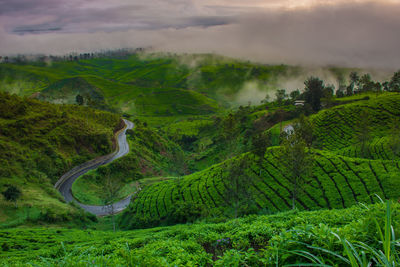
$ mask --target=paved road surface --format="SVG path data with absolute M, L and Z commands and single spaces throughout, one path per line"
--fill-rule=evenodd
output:
M 126 130 L 134 128 L 134 123 L 124 119 L 126 127 L 117 137 L 118 144 L 119 150 L 109 155 L 88 162 L 76 167 L 62 177 L 59 181 L 55 186 L 61 193 L 67 202 L 74 201 L 85 210 L 98 216 L 102 216 L 110 214 L 111 208 L 110 206 L 102 206 L 86 205 L 79 202 L 74 198 L 71 191 L 72 185 L 76 179 L 90 170 L 95 169 L 102 165 L 106 164 L 125 155 L 129 152 L 129 145 L 126 139 Z M 124 210 L 130 203 L 131 195 L 125 199 L 113 204 L 114 208 L 114 212 L 118 212 Z

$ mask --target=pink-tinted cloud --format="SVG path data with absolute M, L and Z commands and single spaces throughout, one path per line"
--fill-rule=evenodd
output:
M 0 0 L 0 53 L 65 53 L 73 51 L 81 52 L 94 50 L 127 47 L 150 46 L 160 50 L 183 52 L 214 52 L 226 55 L 256 60 L 267 63 L 281 63 L 326 65 L 331 64 L 400 69 L 400 36 L 398 32 L 400 25 L 400 1 L 382 0 L 378 1 L 306 0 L 250 0 L 246 1 L 232 0 L 154 0 L 141 1 L 133 0 L 100 1 L 88 0 Z

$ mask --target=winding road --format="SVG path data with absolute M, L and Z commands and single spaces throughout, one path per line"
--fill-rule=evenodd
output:
M 126 130 L 131 129 L 135 126 L 133 123 L 127 120 L 123 119 L 125 126 L 117 135 L 117 149 L 112 153 L 87 162 L 74 168 L 62 176 L 57 182 L 54 187 L 60 191 L 67 203 L 73 201 L 83 208 L 85 210 L 98 216 L 109 215 L 111 210 L 111 206 L 104 206 L 86 205 L 79 202 L 74 198 L 71 191 L 72 185 L 76 179 L 86 173 L 90 170 L 95 169 L 102 165 L 109 163 L 125 155 L 129 152 L 129 145 L 126 139 Z M 127 207 L 130 202 L 131 196 L 130 196 L 122 200 L 113 204 L 114 213 L 121 211 Z

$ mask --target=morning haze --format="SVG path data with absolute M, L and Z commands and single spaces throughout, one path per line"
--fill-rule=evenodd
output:
M 156 50 L 164 51 L 206 53 L 210 52 L 268 63 L 281 63 L 311 65 L 343 65 L 348 66 L 393 69 L 400 59 L 398 48 L 400 44 L 400 37 L 397 33 L 400 26 L 400 3 L 396 1 L 247 1 L 243 3 L 239 1 L 115 1 L 111 4 L 107 1 L 45 1 L 2 0 L 0 15 L 0 50 L 2 54 L 31 53 L 55 53 L 82 52 L 129 47 L 151 47 Z
M 151 267 L 188 266 L 316 266 L 389 267 L 400 266 L 400 37 L 400 0 L 112 0 L 0 0 L 0 267 L 69 266 L 147 266 Z

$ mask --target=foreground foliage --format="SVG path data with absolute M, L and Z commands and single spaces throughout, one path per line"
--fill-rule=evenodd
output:
M 383 246 L 382 254 L 397 255 L 399 248 L 399 240 L 388 239 L 387 227 L 392 226 L 393 237 L 398 235 L 400 205 L 393 202 L 389 215 L 384 204 L 362 205 L 340 210 L 324 210 L 308 212 L 291 211 L 268 216 L 254 215 L 221 223 L 199 223 L 141 230 L 118 232 L 87 231 L 68 229 L 43 229 L 39 228 L 25 229 L 13 229 L 0 231 L 1 261 L 3 266 L 139 266 L 190 266 L 194 265 L 205 266 L 212 264 L 216 266 L 282 266 L 291 264 L 305 266 L 304 263 L 312 264 L 314 257 L 299 257 L 299 251 L 307 252 L 324 261 L 324 266 L 343 265 L 353 244 L 363 244 L 367 247 L 356 249 L 369 261 L 374 262 Z M 380 243 L 381 237 L 377 224 L 384 231 L 384 244 Z M 375 266 L 392 266 L 377 262 Z M 394 258 L 395 265 L 399 263 L 398 259 Z M 389 246 L 393 250 L 388 252 Z

